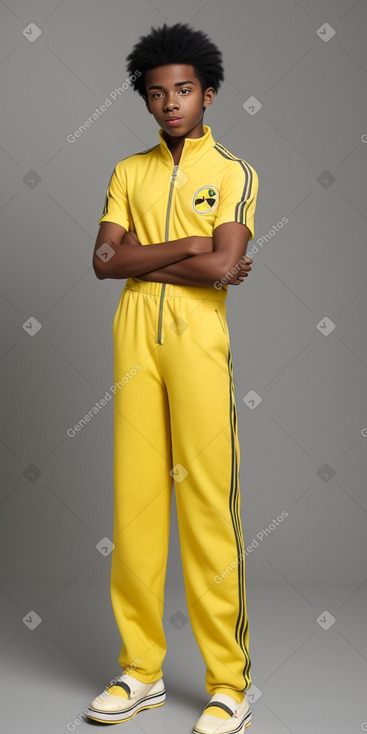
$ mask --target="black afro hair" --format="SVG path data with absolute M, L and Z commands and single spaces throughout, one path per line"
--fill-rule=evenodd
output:
M 177 23 L 168 27 L 166 23 L 160 28 L 151 28 L 151 32 L 145 36 L 141 36 L 126 59 L 128 63 L 127 70 L 133 79 L 132 83 L 133 89 L 143 97 L 147 97 L 144 76 L 146 71 L 155 67 L 168 64 L 189 64 L 193 66 L 197 77 L 200 81 L 203 92 L 208 87 L 213 87 L 216 93 L 224 76 L 221 52 L 203 31 L 194 29 L 187 24 Z M 140 71 L 140 75 L 136 76 L 136 71 Z

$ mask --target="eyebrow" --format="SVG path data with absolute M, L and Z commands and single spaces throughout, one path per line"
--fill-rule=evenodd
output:
M 176 87 L 186 84 L 195 84 L 195 82 L 189 80 L 185 80 L 187 81 L 178 82 L 173 85 Z M 155 89 L 164 89 L 164 87 L 160 85 L 153 85 L 149 87 L 148 86 L 148 90 Z

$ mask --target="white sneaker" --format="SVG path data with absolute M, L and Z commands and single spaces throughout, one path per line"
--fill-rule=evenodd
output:
M 165 703 L 166 695 L 163 677 L 152 683 L 145 684 L 126 673 L 116 677 L 108 684 L 103 692 L 92 701 L 86 713 L 89 718 L 106 723 L 120 723 L 131 719 L 141 710 L 160 706 Z
M 213 695 L 209 702 L 204 708 L 202 715 L 199 718 L 192 730 L 193 734 L 245 734 L 245 729 L 251 724 L 252 714 L 250 706 L 245 693 L 243 702 L 240 704 L 230 696 L 225 694 L 218 693 Z M 205 710 L 215 704 L 230 714 L 230 718 L 222 718 L 205 713 Z

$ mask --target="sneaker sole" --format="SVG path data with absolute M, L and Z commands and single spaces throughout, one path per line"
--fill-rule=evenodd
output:
M 165 702 L 166 698 L 166 693 L 165 690 L 159 694 L 155 694 L 151 696 L 147 696 L 125 710 L 118 712 L 106 712 L 91 708 L 86 711 L 86 716 L 91 719 L 104 723 L 121 723 L 132 719 L 141 710 L 162 706 Z
M 230 730 L 230 732 L 226 732 L 226 734 L 245 734 L 245 729 L 251 725 L 252 721 L 252 712 L 250 708 L 237 728 Z M 206 734 L 208 733 L 194 727 L 192 730 L 192 734 Z M 218 721 L 223 721 L 222 719 L 218 719 Z

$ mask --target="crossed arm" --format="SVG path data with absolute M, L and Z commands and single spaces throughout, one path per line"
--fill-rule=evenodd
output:
M 236 285 L 241 283 L 251 269 L 252 258 L 245 257 L 250 231 L 247 226 L 236 222 L 230 222 L 220 225 L 214 230 L 213 237 L 188 237 L 152 245 L 141 245 L 135 234 L 114 223 L 102 222 L 96 240 L 93 256 L 93 269 L 98 279 L 135 277 L 141 280 L 205 287 L 224 279 L 226 283 Z

